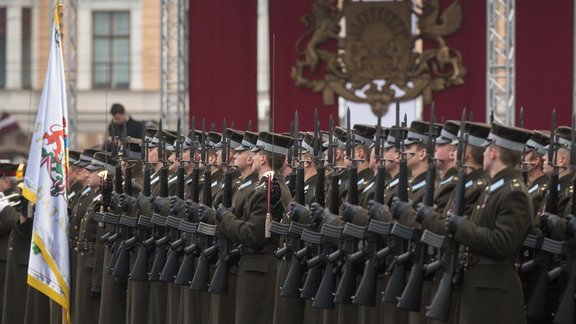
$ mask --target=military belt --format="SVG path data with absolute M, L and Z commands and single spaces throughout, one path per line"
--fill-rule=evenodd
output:
M 242 255 L 247 254 L 271 254 L 275 253 L 276 248 L 274 246 L 268 245 L 261 249 L 254 249 L 242 246 L 241 246 L 240 250 Z
M 77 252 L 94 251 L 95 247 L 95 242 L 85 241 L 81 241 L 79 242 L 78 242 L 76 247 L 75 248 Z
M 468 253 L 470 254 L 466 254 L 464 261 L 466 267 L 470 267 L 478 265 L 508 265 L 513 266 L 514 262 L 510 260 L 497 260 L 481 255 L 476 254 L 472 254 Z

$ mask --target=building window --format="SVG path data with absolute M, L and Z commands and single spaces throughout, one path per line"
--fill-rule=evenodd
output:
M 7 25 L 6 18 L 6 8 L 1 6 L 0 11 L 0 88 L 4 88 L 6 81 L 6 23 Z
M 31 88 L 31 63 L 32 59 L 31 57 L 32 35 L 32 12 L 31 8 L 22 8 L 22 24 L 21 28 L 22 32 L 22 41 L 21 64 L 21 74 L 22 88 Z
M 93 88 L 129 88 L 130 82 L 130 38 L 129 34 L 130 26 L 130 17 L 128 12 L 93 12 Z

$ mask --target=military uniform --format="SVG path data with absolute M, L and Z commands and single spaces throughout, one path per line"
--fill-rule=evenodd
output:
M 538 212 L 543 204 L 545 199 L 549 181 L 549 177 L 546 175 L 542 175 L 529 184 L 528 191 L 532 202 L 533 210 L 536 214 Z M 536 215 L 535 213 L 534 218 L 536 222 Z
M 467 253 L 468 263 L 463 280 L 459 318 L 460 323 L 524 323 L 526 319 L 523 307 L 522 286 L 514 267 L 515 257 L 531 226 L 532 209 L 528 194 L 519 171 L 510 166 L 495 175 L 480 198 L 475 211 L 471 216 L 469 221 L 462 223 L 455 232 L 455 240 L 467 246 Z
M 0 213 L 0 288 L 3 292 L 6 284 L 5 280 L 6 276 L 7 257 L 9 242 L 10 233 L 12 229 L 13 225 L 17 220 L 19 214 L 16 209 L 15 209 L 10 206 L 6 206 Z M 14 192 L 8 191 L 4 193 L 7 196 Z M 3 312 L 0 308 L 0 319 Z M 3 302 L 2 297 L 0 297 L 0 304 Z
M 12 229 L 8 231 L 9 235 L 6 244 L 5 256 L 6 260 L 6 265 L 5 276 L 1 279 L 6 281 L 2 291 L 3 299 L 2 309 L 7 311 L 2 311 L 2 324 L 23 323 L 26 310 L 26 297 L 28 289 L 32 289 L 27 284 L 27 273 L 33 223 L 32 219 L 28 219 L 25 223 L 21 224 L 18 219 L 19 215 L 15 209 L 11 207 L 6 207 L 0 214 L 2 216 L 2 227 L 8 226 Z

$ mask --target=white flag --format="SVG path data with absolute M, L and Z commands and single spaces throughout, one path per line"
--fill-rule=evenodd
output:
M 32 202 L 36 203 L 34 217 L 33 232 L 28 271 L 28 284 L 48 296 L 63 307 L 66 312 L 65 322 L 70 321 L 70 293 L 69 248 L 67 232 L 68 223 L 67 206 L 67 150 L 67 110 L 66 91 L 58 14 L 58 6 L 56 6 L 47 72 L 37 114 L 32 141 L 30 148 L 23 188 L 23 195 Z

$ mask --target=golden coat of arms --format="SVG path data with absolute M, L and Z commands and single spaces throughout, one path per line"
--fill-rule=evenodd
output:
M 413 6 L 411 0 L 398 1 L 360 2 L 344 0 L 341 10 L 333 4 L 333 0 L 314 0 L 311 13 L 305 16 L 303 20 L 309 30 L 297 41 L 298 60 L 292 68 L 291 75 L 297 86 L 307 87 L 323 94 L 324 104 L 333 106 L 335 93 L 350 101 L 370 104 L 375 115 L 380 107 L 385 114 L 388 106 L 393 100 L 408 101 L 422 95 L 425 104 L 432 102 L 432 93 L 440 91 L 452 86 L 463 84 L 466 73 L 459 51 L 448 46 L 444 38 L 456 32 L 462 23 L 462 8 L 460 2 L 456 0 L 442 10 L 439 0 L 424 0 L 421 6 Z M 415 49 L 418 40 L 427 40 L 427 47 L 421 51 Z M 333 41 L 337 41 L 338 49 L 328 48 Z

